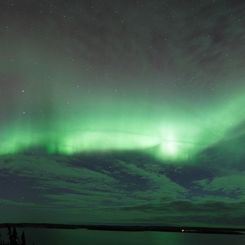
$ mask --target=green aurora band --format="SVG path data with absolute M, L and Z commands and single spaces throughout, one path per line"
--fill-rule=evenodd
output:
M 16 36 L 14 27 L 1 39 L 1 55 L 0 71 L 3 76 L 2 92 L 6 93 L 1 110 L 3 120 L 0 129 L 1 140 L 0 145 L 0 155 L 14 154 L 34 148 L 42 148 L 51 154 L 56 153 L 71 155 L 85 152 L 138 150 L 164 160 L 171 160 L 175 162 L 182 162 L 195 158 L 197 154 L 221 141 L 225 141 L 231 137 L 230 131 L 239 126 L 245 119 L 245 94 L 243 70 L 235 73 L 227 69 L 227 73 L 223 72 L 217 79 L 225 83 L 210 84 L 201 83 L 198 87 L 182 77 L 182 69 L 189 71 L 196 71 L 197 76 L 208 81 L 211 76 L 194 63 L 188 63 L 188 54 L 176 54 L 176 75 L 179 71 L 179 85 L 185 89 L 171 86 L 172 77 L 162 73 L 157 75 L 145 57 L 137 57 L 137 63 L 140 68 L 144 68 L 143 74 L 138 74 L 136 69 L 133 75 L 126 75 L 117 70 L 112 72 L 106 77 L 106 71 L 87 71 L 86 67 L 91 64 L 85 60 L 79 60 L 78 64 L 71 62 L 73 56 L 69 57 L 69 53 L 64 51 L 67 44 L 65 39 L 59 42 L 58 47 L 55 41 L 51 42 L 44 40 L 39 36 L 40 41 L 33 42 L 33 32 L 29 38 Z M 43 32 L 50 38 L 54 38 L 54 29 Z M 212 84 L 215 88 L 215 93 L 209 94 L 209 88 Z M 10 58 L 14 52 L 14 67 Z M 87 52 L 86 46 L 82 48 Z M 8 85 L 10 79 L 13 83 Z M 119 54 L 115 54 L 116 60 Z M 9 95 L 5 91 L 7 87 Z M 235 60 L 232 67 L 236 65 Z
M 224 103 L 209 113 L 203 113 L 205 116 L 205 120 L 199 120 L 191 118 L 182 122 L 181 118 L 170 121 L 171 115 L 166 123 L 163 116 L 158 118 L 153 121 L 146 116 L 134 114 L 138 110 L 133 111 L 129 108 L 125 107 L 121 116 L 115 114 L 115 110 L 108 105 L 103 104 L 103 107 L 94 104 L 94 113 L 90 113 L 83 111 L 75 116 L 71 116 L 64 115 L 64 119 L 58 117 L 50 122 L 48 120 L 39 122 L 31 120 L 27 123 L 20 120 L 19 122 L 2 129 L 1 134 L 3 139 L 0 145 L 0 154 L 3 155 L 16 153 L 37 147 L 43 148 L 49 153 L 57 153 L 70 155 L 86 152 L 114 151 L 127 150 L 139 150 L 153 155 L 164 160 L 182 161 L 192 159 L 197 154 L 206 148 L 224 139 L 230 130 L 239 125 L 244 119 L 244 113 L 241 108 L 245 108 L 245 101 L 244 96 L 236 96 L 236 98 Z M 87 114 L 86 120 L 84 120 L 83 114 Z

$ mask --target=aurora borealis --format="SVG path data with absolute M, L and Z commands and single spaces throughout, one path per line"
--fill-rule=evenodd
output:
M 229 0 L 150 0 L 108 0 L 62 1 L 55 0 L 27 1 L 8 0 L 0 2 L 0 184 L 0 202 L 3 222 L 8 222 L 131 223 L 169 224 L 219 226 L 244 226 L 245 214 L 245 74 L 244 68 L 245 40 L 245 2 Z

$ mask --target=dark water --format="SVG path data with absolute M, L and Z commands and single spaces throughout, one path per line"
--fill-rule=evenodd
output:
M 27 245 L 35 243 L 35 245 L 55 245 L 53 244 L 62 245 L 68 244 L 71 245 L 83 245 L 126 245 L 124 244 L 131 245 L 176 245 L 210 245 L 245 245 L 245 236 L 235 235 L 211 235 L 197 234 L 175 233 L 147 232 L 122 232 L 100 231 L 74 230 L 57 230 L 35 229 L 25 229 Z

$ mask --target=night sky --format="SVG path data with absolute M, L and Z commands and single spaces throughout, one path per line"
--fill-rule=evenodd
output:
M 0 2 L 0 200 L 1 222 L 22 222 L 146 224 L 224 226 L 245 226 L 245 24 L 245 2 L 230 0 L 73 0 L 6 0 Z

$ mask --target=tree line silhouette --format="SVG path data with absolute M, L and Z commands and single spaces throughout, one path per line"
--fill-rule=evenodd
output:
M 16 227 L 11 228 L 13 227 L 8 226 L 7 228 L 8 230 L 8 241 L 6 241 L 3 239 L 0 240 L 0 245 L 27 245 L 26 242 L 25 234 L 24 231 L 22 232 L 20 237 L 19 237 L 17 232 Z

